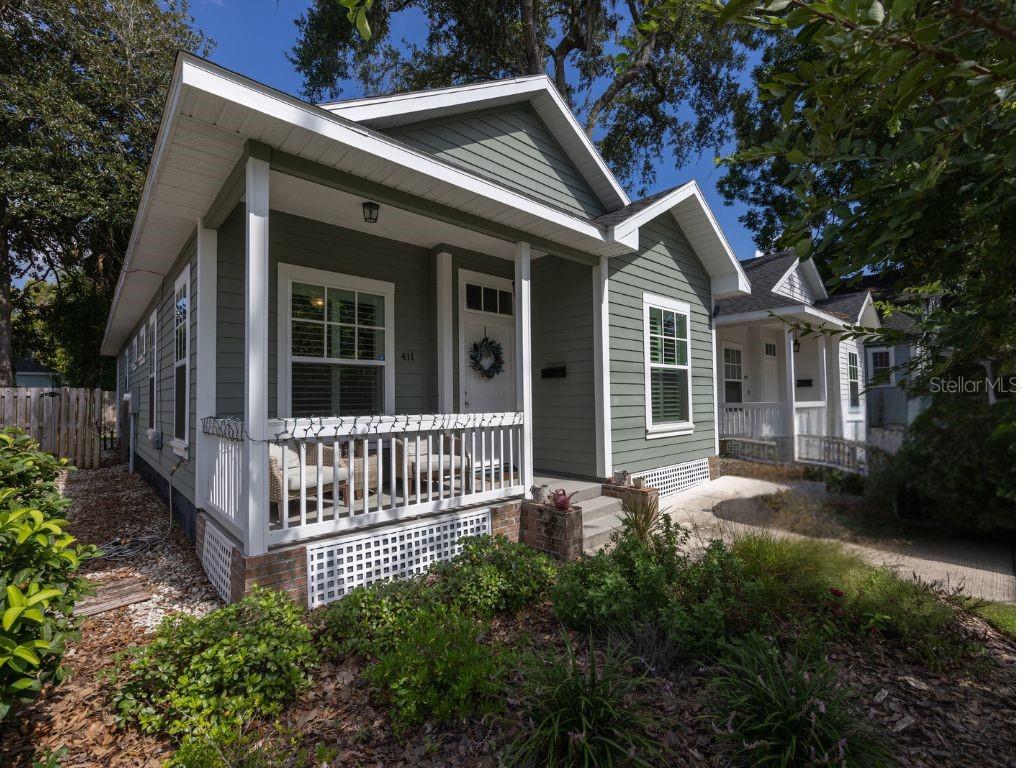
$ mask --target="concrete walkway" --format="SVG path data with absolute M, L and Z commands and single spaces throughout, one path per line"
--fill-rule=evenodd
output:
M 987 600 L 999 602 L 1015 602 L 1015 568 L 1011 551 L 971 542 L 951 541 L 911 542 L 899 552 L 844 542 L 843 546 L 873 564 L 891 566 L 908 578 L 914 573 L 927 581 L 941 581 L 954 587 L 963 581 L 966 594 Z M 713 538 L 727 539 L 738 533 L 771 531 L 774 535 L 801 537 L 794 533 L 739 523 L 716 516 L 714 509 L 720 502 L 755 497 L 788 489 L 795 486 L 761 480 L 732 476 L 723 476 L 715 480 L 692 489 L 663 497 L 661 507 L 677 522 L 690 528 L 698 542 Z

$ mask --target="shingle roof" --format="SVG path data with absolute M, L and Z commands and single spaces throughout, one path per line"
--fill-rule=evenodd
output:
M 25 358 L 15 362 L 15 373 L 33 373 L 56 374 L 55 370 L 30 358 Z
M 813 306 L 817 309 L 836 316 L 850 323 L 856 323 L 869 291 L 861 290 L 856 292 L 841 293 L 816 302 Z
M 628 219 L 637 213 L 655 203 L 685 185 L 681 184 L 658 192 L 632 202 L 617 210 L 594 217 L 593 222 L 601 226 L 614 226 Z
M 719 316 L 723 316 L 790 306 L 794 304 L 794 299 L 772 293 L 772 289 L 793 264 L 797 257 L 791 250 L 784 250 L 771 254 L 741 261 L 740 264 L 746 273 L 751 286 L 751 293 L 746 296 L 720 300 L 717 304 Z

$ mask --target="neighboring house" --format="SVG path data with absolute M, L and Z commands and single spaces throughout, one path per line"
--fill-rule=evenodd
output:
M 48 388 L 60 387 L 61 378 L 59 372 L 30 358 L 15 361 L 15 384 L 19 387 Z
M 179 58 L 101 351 L 118 357 L 118 388 L 131 404 L 135 467 L 159 489 L 171 487 L 174 506 L 221 595 L 234 598 L 253 583 L 273 583 L 307 595 L 310 606 L 334 599 L 359 583 L 417 571 L 450 554 L 458 534 L 505 530 L 536 475 L 597 481 L 625 469 L 666 493 L 705 481 L 717 450 L 712 303 L 750 293 L 749 282 L 694 182 L 631 203 L 547 78 L 540 76 L 315 106 L 189 55 Z
M 862 340 L 841 338 L 842 333 L 799 335 L 792 325 L 805 324 L 838 332 L 856 325 L 875 329 L 880 323 L 869 290 L 829 295 L 812 259 L 800 260 L 792 251 L 784 251 L 740 262 L 752 287 L 750 295 L 717 301 L 715 321 L 720 436 L 779 441 L 790 458 L 824 461 L 825 441 L 817 438 L 836 438 L 862 442 L 866 437 L 868 405 L 865 396 L 865 350 Z

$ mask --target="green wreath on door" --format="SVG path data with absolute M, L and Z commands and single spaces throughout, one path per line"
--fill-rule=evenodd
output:
M 493 379 L 504 370 L 504 359 L 502 345 L 497 341 L 486 336 L 471 346 L 469 353 L 471 368 L 484 378 L 488 380 Z M 489 360 L 489 364 L 484 363 Z

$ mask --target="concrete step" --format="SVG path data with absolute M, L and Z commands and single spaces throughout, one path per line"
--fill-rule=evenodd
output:
M 614 498 L 601 496 L 579 502 L 578 496 L 573 499 L 574 503 L 581 507 L 584 522 L 610 515 L 619 515 L 621 508 L 620 501 Z
M 586 553 L 592 554 L 610 541 L 612 532 L 620 526 L 619 516 L 616 512 L 587 520 L 585 519 L 583 525 L 583 548 Z
M 573 498 L 573 503 L 578 505 L 601 496 L 601 484 L 591 481 L 545 476 L 534 476 L 534 485 L 538 486 L 547 485 L 550 493 L 558 489 L 563 489 L 570 494 L 576 494 Z

